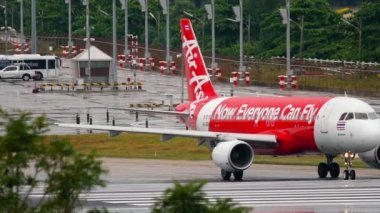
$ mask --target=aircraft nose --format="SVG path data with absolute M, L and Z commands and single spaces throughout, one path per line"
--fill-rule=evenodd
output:
M 375 120 L 377 121 L 372 122 L 365 126 L 363 128 L 361 132 L 361 137 L 363 141 L 368 148 L 373 148 L 380 145 L 380 120 Z

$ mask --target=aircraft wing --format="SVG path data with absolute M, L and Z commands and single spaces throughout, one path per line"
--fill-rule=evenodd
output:
M 64 127 L 80 129 L 87 129 L 109 131 L 111 136 L 115 136 L 122 132 L 127 132 L 149 134 L 156 134 L 161 135 L 161 140 L 165 141 L 177 136 L 184 137 L 189 137 L 209 140 L 224 141 L 236 139 L 244 141 L 253 145 L 263 146 L 270 147 L 275 147 L 277 144 L 277 140 L 275 135 L 265 134 L 247 134 L 239 133 L 217 132 L 202 131 L 192 130 L 180 130 L 172 129 L 152 128 L 130 127 L 119 126 L 97 125 L 74 124 L 62 123 L 56 123 L 57 126 Z

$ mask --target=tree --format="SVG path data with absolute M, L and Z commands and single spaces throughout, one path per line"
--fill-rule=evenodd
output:
M 22 112 L 16 115 L 11 115 L 0 109 L 0 121 L 3 121 L 0 125 L 4 127 L 5 133 L 0 139 L 0 212 L 66 212 L 64 213 L 73 212 L 75 208 L 80 207 L 79 194 L 86 192 L 97 186 L 104 186 L 105 182 L 99 177 L 106 172 L 101 166 L 101 162 L 95 159 L 95 154 L 86 155 L 76 152 L 70 143 L 66 141 L 55 139 L 48 144 L 42 135 L 48 130 L 45 116 L 40 116 L 34 119 L 30 113 Z M 44 193 L 42 198 L 38 200 L 31 200 L 29 196 L 37 186 L 44 186 Z M 41 175 L 46 177 L 41 179 Z
M 362 26 L 362 59 L 366 61 L 380 61 L 380 39 L 378 35 L 380 34 L 380 3 L 377 1 L 372 1 L 372 3 L 370 2 L 363 4 L 360 10 L 356 13 L 351 21 L 354 26 L 360 28 L 360 23 Z M 350 42 L 352 49 L 357 50 L 358 46 L 358 32 L 351 26 L 347 26 L 347 32 L 351 32 L 350 37 Z
M 327 0 L 292 0 L 291 4 L 290 12 L 292 21 L 298 21 L 302 15 L 304 18 L 304 52 L 303 56 L 307 57 L 328 58 L 343 47 L 336 42 L 344 38 L 338 27 L 340 17 L 330 8 Z M 278 10 L 274 10 L 263 22 L 262 29 L 262 39 L 259 45 L 258 54 L 267 57 L 285 55 L 286 48 L 285 41 L 285 25 L 282 24 L 282 19 Z M 299 38 L 300 29 L 293 23 L 291 23 L 291 51 L 292 55 L 299 55 L 299 51 L 298 51 L 300 43 Z
M 163 196 L 156 201 L 153 208 L 153 213 L 240 213 L 247 212 L 251 209 L 243 207 L 240 207 L 230 199 L 216 199 L 216 203 L 212 203 L 206 198 L 202 188 L 205 184 L 205 182 L 194 181 L 187 184 L 181 184 L 177 182 L 174 182 L 174 188 L 170 188 L 165 191 Z

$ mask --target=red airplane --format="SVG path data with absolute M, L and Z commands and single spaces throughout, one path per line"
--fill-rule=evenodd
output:
M 343 153 L 346 163 L 346 168 L 344 172 L 344 179 L 356 179 L 356 174 L 352 166 L 352 161 L 358 152 L 360 158 L 370 166 L 380 169 L 380 121 L 374 109 L 366 103 L 358 99 L 346 97 L 222 97 L 217 94 L 212 84 L 203 59 L 199 46 L 189 19 L 181 19 L 180 23 L 189 101 L 176 107 L 176 112 L 154 111 L 158 113 L 174 114 L 186 119 L 186 123 L 192 130 L 163 129 L 159 128 L 144 128 L 96 125 L 68 124 L 56 124 L 63 127 L 81 128 L 110 131 L 111 135 L 115 135 L 121 132 L 129 132 L 158 134 L 162 135 L 162 140 L 168 140 L 176 136 L 194 137 L 199 139 L 200 143 L 208 146 L 212 152 L 212 160 L 220 168 L 223 180 L 230 180 L 232 173 L 235 180 L 242 180 L 244 170 L 248 169 L 254 160 L 254 154 L 273 155 L 286 155 L 323 153 L 328 161 L 318 164 L 318 174 L 320 178 L 326 178 L 329 172 L 332 178 L 337 178 L 340 173 L 340 166 L 332 160 Z M 132 109 L 134 111 L 148 111 Z

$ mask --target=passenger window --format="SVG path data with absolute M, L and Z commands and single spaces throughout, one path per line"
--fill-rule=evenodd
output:
M 339 120 L 344 120 L 345 116 L 346 118 L 347 113 L 343 113 L 340 117 Z
M 368 115 L 365 113 L 355 113 L 355 119 L 363 120 L 367 120 L 368 119 Z
M 346 120 L 350 120 L 354 119 L 354 115 L 351 111 L 350 113 L 348 113 L 345 119 Z

